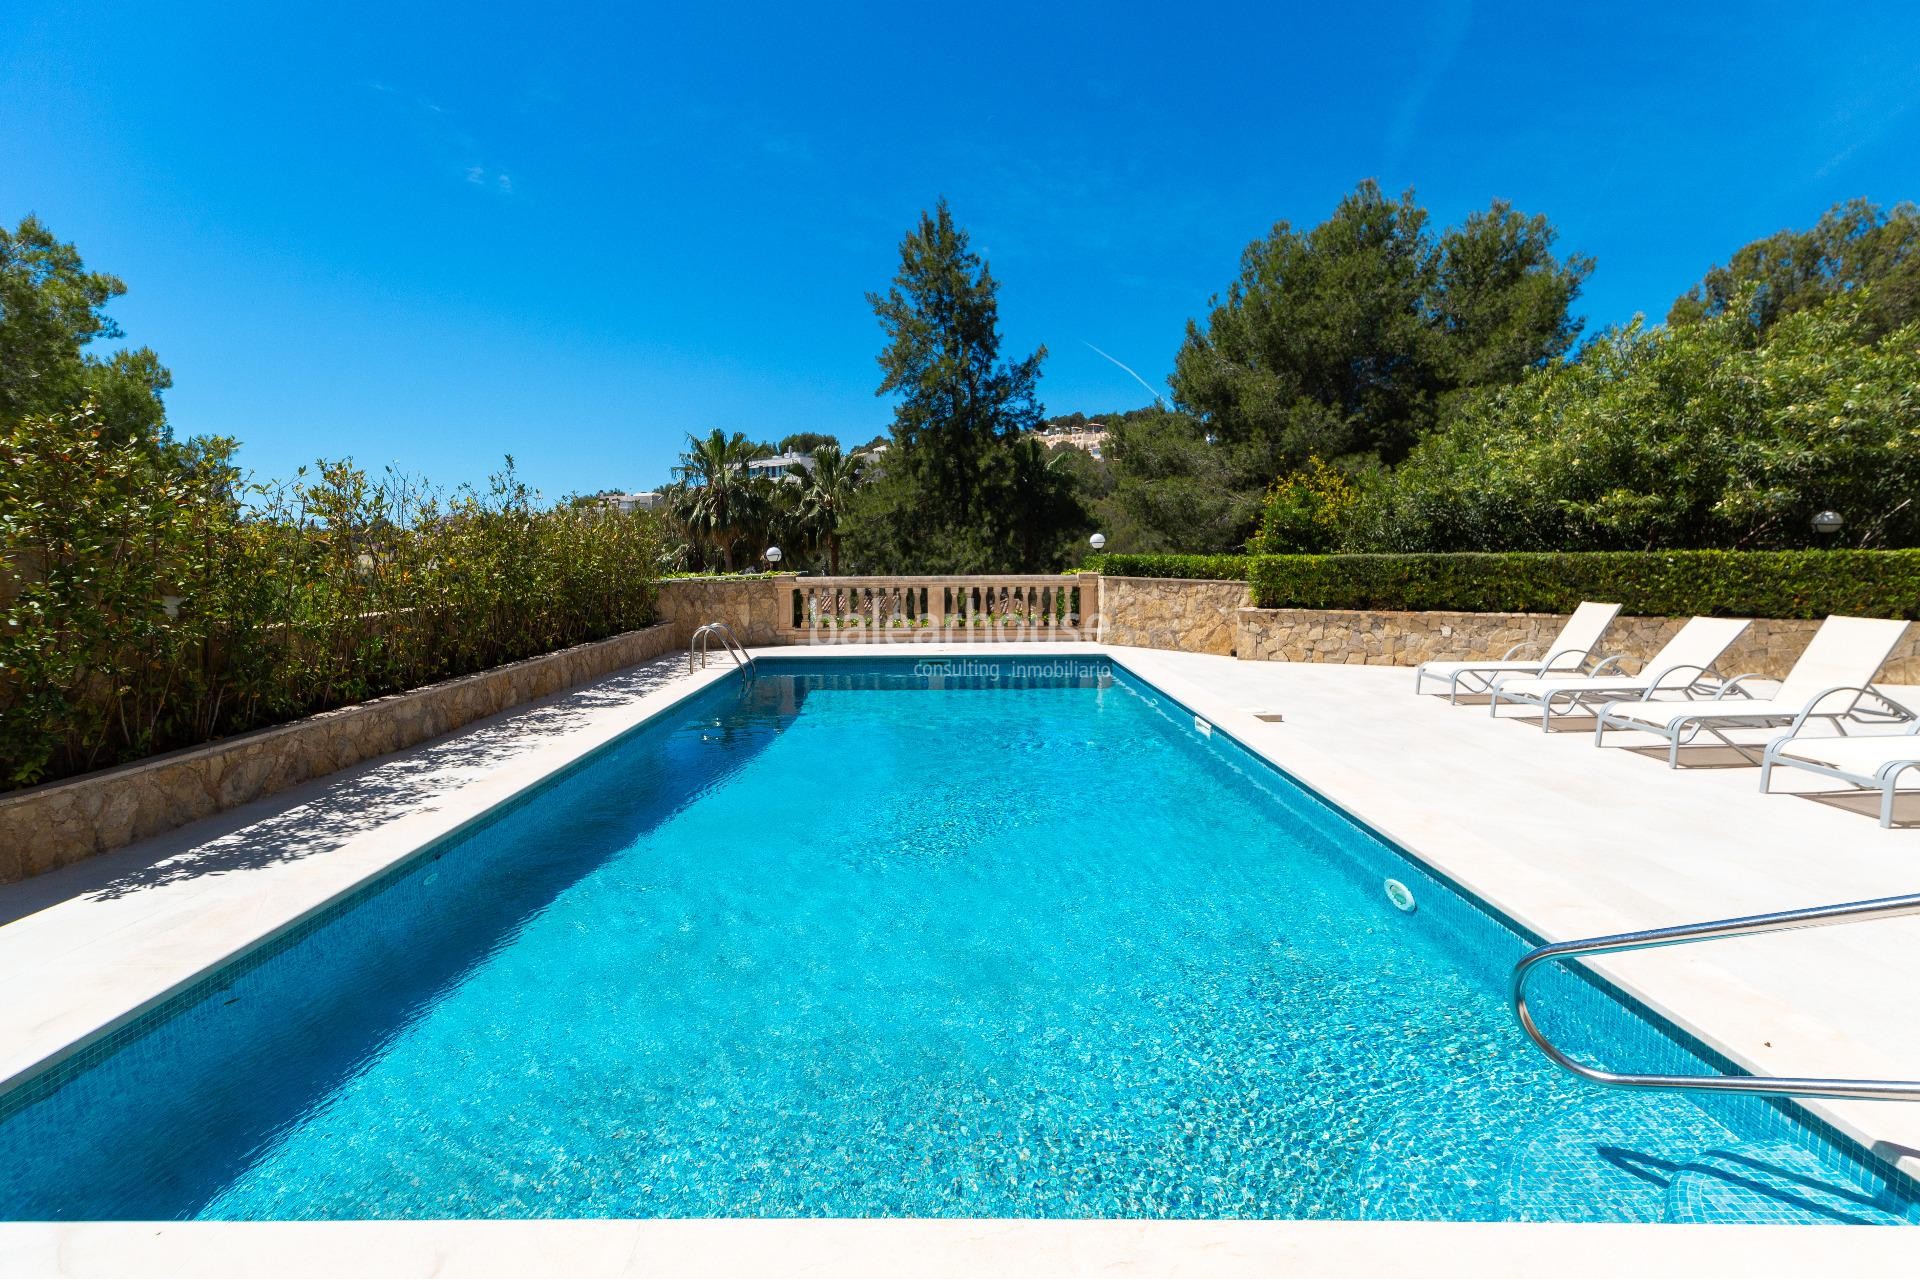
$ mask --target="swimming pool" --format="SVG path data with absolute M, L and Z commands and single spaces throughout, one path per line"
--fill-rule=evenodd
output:
M 1107 659 L 775 660 L 704 690 L 466 834 L 436 848 L 0 1101 L 0 1217 L 253 1219 L 682 1216 L 1240 1217 L 1493 1220 L 1913 1222 L 1912 1189 L 1846 1143 L 1771 1102 L 1609 1093 L 1559 1073 L 1523 1042 L 1504 1004 L 1507 969 L 1530 943 L 1504 921 Z M 1713 1069 L 1700 1050 L 1586 980 L 1549 973 L 1535 987 L 1543 1022 L 1562 1043 L 1635 1069 Z M 1411 913 L 1388 900 L 1387 878 L 1411 890 Z

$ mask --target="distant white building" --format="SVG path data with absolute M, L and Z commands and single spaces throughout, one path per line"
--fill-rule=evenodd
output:
M 665 498 L 657 491 L 648 491 L 625 494 L 615 494 L 600 499 L 604 505 L 622 514 L 631 513 L 635 511 L 652 511 L 661 506 Z
M 815 465 L 813 455 L 789 452 L 749 461 L 746 465 L 750 476 L 778 479 L 791 479 L 789 468 L 797 465 L 811 472 Z
M 1082 449 L 1097 459 L 1102 457 L 1102 450 L 1109 437 L 1109 432 L 1102 422 L 1090 421 L 1080 431 L 1057 427 L 1044 429 L 1040 434 L 1049 447 L 1074 447 Z

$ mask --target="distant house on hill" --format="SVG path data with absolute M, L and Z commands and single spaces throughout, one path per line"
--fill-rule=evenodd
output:
M 1049 447 L 1073 447 L 1082 449 L 1096 459 L 1102 457 L 1102 449 L 1109 437 L 1109 432 L 1104 423 L 1097 421 L 1088 421 L 1070 426 L 1046 426 L 1037 433 Z
M 631 513 L 635 511 L 651 511 L 657 509 L 664 501 L 663 495 L 656 491 L 608 494 L 600 499 L 603 505 L 622 514 Z
M 814 468 L 814 457 L 811 453 L 785 452 L 750 461 L 746 465 L 750 476 L 777 479 L 792 479 L 788 468 L 797 465 L 811 472 Z

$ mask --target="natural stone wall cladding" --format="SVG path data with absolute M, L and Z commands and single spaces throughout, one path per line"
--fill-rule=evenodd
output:
M 778 604 L 788 596 L 784 588 L 794 580 L 795 574 L 766 577 L 672 579 L 661 583 L 656 609 L 662 619 L 673 627 L 673 644 L 685 648 L 698 626 L 715 621 L 726 624 L 744 646 L 767 646 L 782 642 Z
M 1238 611 L 1248 602 L 1247 582 L 1189 579 L 1128 578 L 1103 577 L 1101 612 L 1105 623 L 1104 640 L 1114 644 L 1231 656 L 1236 651 Z
M 0 883 L 12 882 L 145 838 L 447 732 L 484 717 L 659 656 L 674 645 L 673 627 L 663 624 L 165 756 L 0 797 Z
M 1242 608 L 1239 613 L 1237 652 L 1242 659 L 1406 666 L 1437 659 L 1498 658 L 1516 643 L 1547 644 L 1556 636 L 1565 619 L 1555 615 L 1440 612 L 1334 611 Z M 1725 675 L 1752 673 L 1776 679 L 1788 671 L 1820 624 L 1813 620 L 1757 619 L 1723 657 L 1719 667 Z M 1666 617 L 1618 617 L 1603 636 L 1599 651 L 1645 662 L 1686 620 Z M 1915 624 L 1883 668 L 1880 678 L 1889 683 L 1920 683 L 1920 624 Z

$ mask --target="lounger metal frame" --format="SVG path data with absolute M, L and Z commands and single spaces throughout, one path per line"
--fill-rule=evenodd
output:
M 1591 657 L 1592 650 L 1566 649 L 1553 653 L 1541 662 L 1537 669 L 1521 671 L 1502 669 L 1502 664 L 1515 660 L 1514 655 L 1537 641 L 1524 641 L 1511 647 L 1498 661 L 1485 666 L 1465 666 L 1451 673 L 1448 679 L 1448 701 L 1456 705 L 1463 680 L 1471 679 L 1474 683 L 1465 690 L 1474 694 L 1488 692 L 1504 677 L 1517 675 L 1529 678 L 1545 677 L 1549 674 L 1581 675 Z M 1416 670 L 1416 695 L 1423 694 L 1427 663 L 1422 663 Z M 1581 659 L 1575 666 L 1555 668 L 1554 664 L 1567 656 Z M 1594 667 L 1594 673 L 1619 660 L 1618 654 L 1604 659 Z
M 1643 693 L 1642 700 L 1650 700 L 1658 693 L 1679 693 L 1682 701 L 1702 698 L 1722 687 L 1721 678 L 1712 664 L 1679 663 L 1660 670 L 1644 687 L 1637 678 L 1626 682 L 1623 669 L 1623 683 L 1609 688 L 1554 689 L 1541 698 L 1507 690 L 1504 680 L 1496 680 L 1490 694 L 1489 714 L 1495 716 L 1504 696 L 1508 705 L 1532 705 L 1542 708 L 1541 727 L 1543 732 L 1550 732 L 1555 700 L 1565 698 L 1565 705 L 1559 712 L 1563 717 L 1596 703 L 1621 702 L 1624 694 Z M 1607 665 L 1619 665 L 1619 657 L 1609 657 L 1582 679 L 1600 679 Z M 1694 678 L 1684 685 L 1666 685 L 1667 677 L 1686 671 L 1696 672 Z M 1548 680 L 1552 676 L 1535 677 Z
M 1881 791 L 1880 826 L 1891 829 L 1898 778 L 1908 770 L 1920 770 L 1920 719 L 1916 719 L 1904 733 L 1887 735 L 1879 740 L 1912 742 L 1912 750 L 1909 758 L 1888 760 L 1871 774 L 1855 772 L 1837 766 L 1781 754 L 1782 750 L 1796 740 L 1802 723 L 1797 721 L 1792 731 L 1768 743 L 1761 759 L 1760 791 L 1769 794 L 1772 769 L 1777 763 L 1834 778 L 1867 790 Z
M 1913 722 L 1915 714 L 1871 684 L 1830 688 L 1814 696 L 1798 712 L 1748 716 L 1735 709 L 1713 710 L 1732 694 L 1752 698 L 1742 683 L 1761 676 L 1749 672 L 1724 683 L 1713 697 L 1700 702 L 1701 711 L 1658 725 L 1613 716 L 1615 708 L 1653 703 L 1654 698 L 1619 699 L 1601 706 L 1596 720 L 1595 745 L 1602 746 L 1607 728 L 1650 733 L 1668 740 L 1668 767 L 1677 767 L 1680 748 L 1693 742 L 1703 731 L 1755 763 L 1763 763 L 1763 748 L 1732 740 L 1717 725 L 1733 728 L 1767 728 L 1790 724 L 1795 732 L 1813 718 L 1829 721 L 1839 735 L 1847 735 L 1846 723 L 1880 724 Z M 1844 694 L 1849 695 L 1844 704 L 1833 709 L 1820 709 L 1829 699 Z M 1879 703 L 1879 709 L 1862 705 L 1870 701 Z

